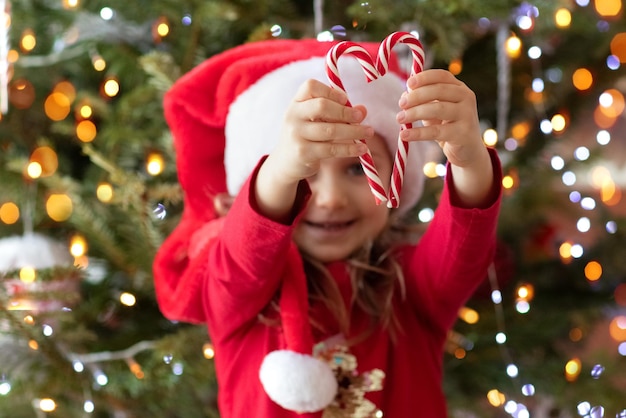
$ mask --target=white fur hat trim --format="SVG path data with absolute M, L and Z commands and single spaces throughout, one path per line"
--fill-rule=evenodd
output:
M 288 350 L 277 350 L 266 355 L 260 367 L 259 376 L 262 384 L 269 397 L 279 405 L 288 410 L 299 412 L 315 412 L 323 409 L 331 403 L 337 394 L 338 384 L 333 372 L 328 364 L 311 356 Z

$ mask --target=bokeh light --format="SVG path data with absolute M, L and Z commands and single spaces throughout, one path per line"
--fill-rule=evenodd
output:
M 11 202 L 5 202 L 0 207 L 0 221 L 8 225 L 14 224 L 19 220 L 20 216 L 20 212 L 19 208 L 15 203 Z
M 73 205 L 71 200 L 69 196 L 65 194 L 51 194 L 46 201 L 46 210 L 49 217 L 55 221 L 62 222 L 68 219 L 71 215 L 73 211 Z
M 581 91 L 588 90 L 593 84 L 593 75 L 588 69 L 584 68 L 580 68 L 575 70 L 572 76 L 572 81 L 575 88 Z
M 76 134 L 79 140 L 83 142 L 91 142 L 96 138 L 97 134 L 97 130 L 96 126 L 92 121 L 88 120 L 83 120 L 76 124 Z
M 47 146 L 40 146 L 32 152 L 30 157 L 30 161 L 38 163 L 41 167 L 41 177 L 47 177 L 53 175 L 56 171 L 58 167 L 58 158 L 57 154 L 51 147 Z
M 622 63 L 626 63 L 626 32 L 622 32 L 615 35 L 612 39 L 610 43 L 610 50 L 612 55 L 616 57 Z
M 622 7 L 621 0 L 595 0 L 594 3 L 595 9 L 598 14 L 603 17 L 614 17 L 618 15 L 621 11 Z

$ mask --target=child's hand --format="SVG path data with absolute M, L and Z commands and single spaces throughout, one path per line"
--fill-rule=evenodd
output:
M 488 204 L 494 177 L 491 160 L 481 137 L 475 93 L 449 72 L 444 70 L 427 70 L 409 78 L 407 85 L 409 91 L 402 96 L 399 103 L 401 110 L 397 117 L 399 123 L 414 123 L 419 120 L 423 121 L 423 126 L 417 126 L 401 131 L 401 138 L 408 141 L 433 140 L 438 142 L 451 165 L 452 174 L 452 184 L 456 191 L 457 200 L 455 204 L 467 207 L 476 207 Z
M 424 71 L 409 78 L 407 85 L 409 91 L 402 96 L 399 104 L 402 109 L 398 115 L 397 120 L 401 123 L 415 123 L 412 129 L 404 130 L 401 134 L 402 139 L 409 141 L 422 140 L 434 140 L 439 143 L 450 163 L 462 167 L 472 163 L 475 158 L 484 154 L 484 147 L 481 136 L 475 94 L 462 82 L 447 71 L 434 69 Z M 415 122 L 419 120 L 423 121 L 424 126 L 418 126 Z
M 374 135 L 373 128 L 359 124 L 367 114 L 365 108 L 361 106 L 352 107 L 346 106 L 347 98 L 344 93 L 315 80 L 308 80 L 299 89 L 286 112 L 280 140 L 276 148 L 269 157 L 274 171 L 279 171 L 283 180 L 297 182 L 316 174 L 321 160 L 336 157 L 358 157 L 367 151 L 366 145 L 354 143 L 358 139 L 368 139 Z
M 289 222 L 299 182 L 316 174 L 323 159 L 339 157 L 357 157 L 367 152 L 367 145 L 354 143 L 355 140 L 372 138 L 374 134 L 374 128 L 360 124 L 367 114 L 364 106 L 346 107 L 347 97 L 343 92 L 333 89 L 319 81 L 309 80 L 301 86 L 286 112 L 280 139 L 276 147 L 270 154 L 261 167 L 256 179 L 255 198 L 259 211 L 269 218 L 283 222 Z

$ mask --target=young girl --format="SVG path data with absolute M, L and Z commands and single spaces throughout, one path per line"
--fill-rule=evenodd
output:
M 359 67 L 348 57 L 340 59 L 340 71 L 349 97 L 325 83 L 324 56 L 333 44 L 307 40 L 277 40 L 247 44 L 211 58 L 180 79 L 165 98 L 165 112 L 175 140 L 179 178 L 185 193 L 185 209 L 180 223 L 163 245 L 155 261 L 155 286 L 160 307 L 167 318 L 205 324 L 216 351 L 215 359 L 220 413 L 223 418 L 266 418 L 362 416 L 390 417 L 445 417 L 447 412 L 442 387 L 443 346 L 460 308 L 484 278 L 493 255 L 500 198 L 500 166 L 496 153 L 482 144 L 474 93 L 446 70 L 426 70 L 407 79 L 400 77 L 397 62 L 392 62 L 392 73 L 367 85 Z M 448 160 L 448 172 L 439 205 L 427 231 L 414 243 L 401 222 L 421 195 L 427 141 L 437 141 Z M 400 133 L 402 139 L 411 143 L 399 209 L 376 204 L 358 157 L 371 151 L 381 179 L 389 184 L 400 124 L 410 122 L 415 126 Z M 362 44 L 374 56 L 379 45 Z M 287 352 L 295 358 L 273 355 Z M 365 138 L 367 147 L 354 141 Z

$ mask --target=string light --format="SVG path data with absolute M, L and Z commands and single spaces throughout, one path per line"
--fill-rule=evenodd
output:
M 84 236 L 76 234 L 71 237 L 70 243 L 70 253 L 75 257 L 79 257 L 85 255 L 87 251 L 88 246 Z
M 19 220 L 20 216 L 20 212 L 19 208 L 15 203 L 11 202 L 7 202 L 0 205 L 0 221 L 8 225 L 14 224 Z
M 97 130 L 96 126 L 92 121 L 88 120 L 83 120 L 78 122 L 76 126 L 76 132 L 77 138 L 81 141 L 86 143 L 91 142 L 96 138 L 97 134 Z

